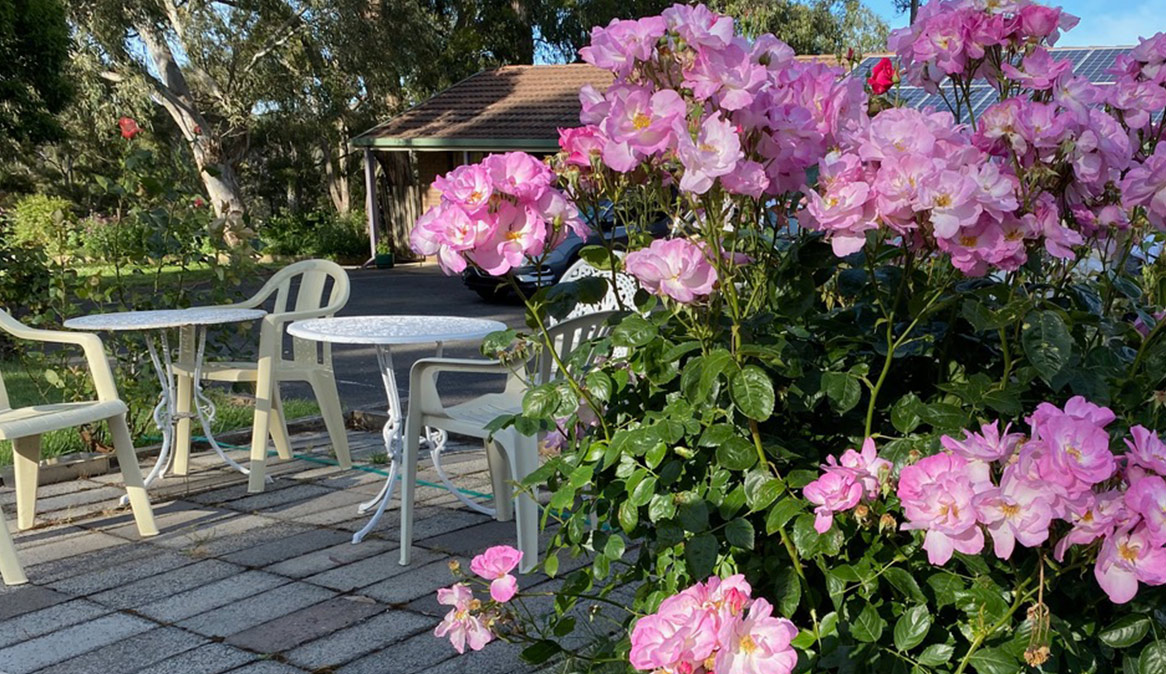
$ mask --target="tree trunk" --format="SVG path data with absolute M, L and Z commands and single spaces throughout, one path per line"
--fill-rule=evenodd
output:
M 340 140 L 336 141 L 322 137 L 320 141 L 326 182 L 330 199 L 337 213 L 345 215 L 351 211 L 351 193 L 348 173 L 346 169 L 346 163 L 345 130 L 342 122 L 337 122 L 341 136 Z
M 165 108 L 188 142 L 214 212 L 223 224 L 223 236 L 228 244 L 235 245 L 250 237 L 251 233 L 244 224 L 245 202 L 234 164 L 224 149 L 224 135 L 210 125 L 197 107 L 186 79 L 162 31 L 156 25 L 143 23 L 136 26 L 158 78 L 154 80 L 157 102 Z

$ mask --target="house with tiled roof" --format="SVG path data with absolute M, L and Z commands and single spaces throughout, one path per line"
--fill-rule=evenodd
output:
M 386 237 L 399 252 L 407 248 L 407 235 L 418 216 L 437 202 L 437 193 L 430 187 L 435 177 L 464 164 L 476 162 L 488 154 L 520 150 L 539 155 L 558 151 L 558 129 L 579 126 L 579 89 L 588 83 L 602 91 L 612 82 L 612 73 L 586 64 L 563 65 L 525 65 L 507 66 L 477 73 L 350 140 L 351 146 L 364 152 L 368 218 L 373 248 Z

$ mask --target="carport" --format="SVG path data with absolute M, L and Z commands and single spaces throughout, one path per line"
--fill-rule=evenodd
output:
M 588 83 L 603 91 L 611 82 L 611 73 L 585 64 L 560 65 L 517 65 L 479 72 L 349 141 L 352 146 L 363 151 L 367 214 L 372 256 L 380 242 L 387 240 L 397 254 L 409 257 L 407 240 L 414 221 L 439 198 L 431 186 L 435 177 L 489 154 L 520 150 L 543 156 L 558 151 L 558 129 L 579 126 L 579 89 Z

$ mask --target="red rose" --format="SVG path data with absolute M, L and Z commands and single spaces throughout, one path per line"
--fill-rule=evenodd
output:
M 848 49 L 846 60 L 849 62 L 853 62 L 855 59 L 855 53 L 853 47 Z
M 203 207 L 205 205 L 205 201 L 200 197 L 196 197 L 193 201 L 194 207 L 199 208 Z
M 872 69 L 871 75 L 867 81 L 871 88 L 872 93 L 876 95 L 881 95 L 888 91 L 894 83 L 894 68 L 889 58 L 883 57 Z
M 133 118 L 123 116 L 119 119 L 118 124 L 122 136 L 127 139 L 131 139 L 142 131 Z

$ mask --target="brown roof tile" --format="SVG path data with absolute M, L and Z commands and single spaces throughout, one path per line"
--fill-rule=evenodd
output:
M 473 75 L 384 123 L 354 138 L 352 145 L 409 148 L 501 150 L 510 149 L 537 149 L 557 147 L 557 128 L 579 126 L 579 88 L 588 83 L 602 90 L 611 84 L 612 76 L 609 72 L 586 64 L 565 65 L 507 66 Z

